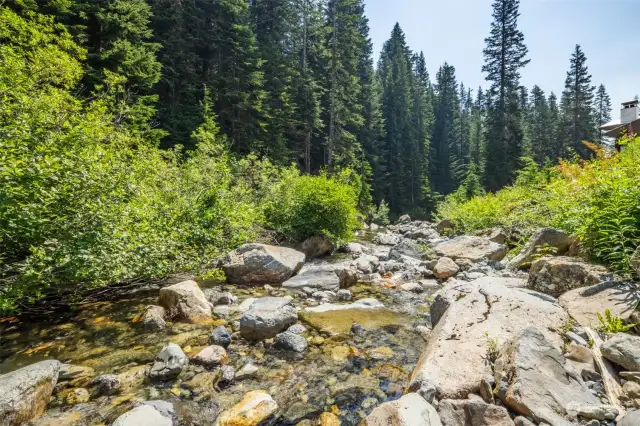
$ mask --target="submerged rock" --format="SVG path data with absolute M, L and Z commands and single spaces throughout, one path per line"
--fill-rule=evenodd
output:
M 230 345 L 231 341 L 231 333 L 223 326 L 217 326 L 213 331 L 210 336 L 210 340 L 213 345 L 217 345 L 226 348 Z
M 601 282 L 610 280 L 612 277 L 609 271 L 604 267 L 587 263 L 573 258 L 565 257 L 544 257 L 533 262 L 530 271 L 528 287 L 534 290 L 557 297 L 568 291 L 578 288 L 597 284 Z
M 269 394 L 261 390 L 257 390 L 245 394 L 241 401 L 229 409 L 220 414 L 215 422 L 215 426 L 256 426 L 273 416 L 278 408 L 278 405 Z
M 282 283 L 298 272 L 305 262 L 305 254 L 290 248 L 251 243 L 244 245 L 228 254 L 222 267 L 229 282 L 239 284 L 251 284 Z
M 367 330 L 374 330 L 385 326 L 405 324 L 408 320 L 407 316 L 384 307 L 381 303 L 374 299 L 369 300 L 370 304 L 363 303 L 364 299 L 354 303 L 343 305 L 324 304 L 313 308 L 308 308 L 300 312 L 301 319 L 313 328 L 332 334 L 348 334 L 351 330 L 353 323 L 357 323 Z
M 167 380 L 172 379 L 178 376 L 182 370 L 188 363 L 188 359 L 180 347 L 174 343 L 170 343 L 162 349 L 156 358 L 156 360 L 152 367 L 150 374 L 150 378 L 157 380 Z
M 226 350 L 221 346 L 212 345 L 205 348 L 196 355 L 193 359 L 194 363 L 208 367 L 216 366 L 224 363 L 227 361 L 228 357 Z
M 440 418 L 434 407 L 416 393 L 410 393 L 395 401 L 384 403 L 374 409 L 364 422 L 364 426 L 442 426 Z
M 19 425 L 36 418 L 42 415 L 51 397 L 54 388 L 57 382 L 60 368 L 60 362 L 51 360 L 38 362 L 6 374 L 0 375 L 0 425 Z
M 288 299 L 276 297 L 264 297 L 256 300 L 240 319 L 240 333 L 246 340 L 262 340 L 274 337 L 279 333 L 297 322 L 298 316 L 296 310 Z
M 142 325 L 144 329 L 149 331 L 160 330 L 166 328 L 165 315 L 165 309 L 161 306 L 151 305 L 147 307 L 142 318 Z
M 196 323 L 208 321 L 212 319 L 211 308 L 204 294 L 195 281 L 186 281 L 160 289 L 159 305 L 168 311 L 170 316 L 174 316 L 192 323 Z
M 472 236 L 461 236 L 453 239 L 436 244 L 433 248 L 438 255 L 448 257 L 454 260 L 462 258 L 471 260 L 473 262 L 478 262 L 482 260 L 489 260 L 500 261 L 507 255 L 507 247 L 501 244 L 498 244 L 485 238 Z
M 516 269 L 530 266 L 540 252 L 546 251 L 544 254 L 561 255 L 565 254 L 569 249 L 574 240 L 564 231 L 552 228 L 541 228 L 535 232 L 517 256 L 507 263 L 507 267 L 511 269 Z M 548 250 L 552 250 L 551 254 Z

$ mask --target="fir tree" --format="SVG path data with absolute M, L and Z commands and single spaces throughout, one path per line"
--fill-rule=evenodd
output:
M 611 121 L 611 109 L 612 107 L 610 98 L 608 94 L 604 85 L 600 84 L 596 93 L 594 101 L 594 107 L 596 118 L 596 133 L 598 136 L 598 141 L 602 144 L 602 133 L 600 129 L 603 125 Z
M 563 155 L 563 140 L 562 133 L 560 129 L 561 125 L 561 119 L 560 112 L 556 95 L 552 91 L 547 99 L 549 122 L 548 126 L 550 137 L 550 142 L 544 157 L 548 157 L 553 164 Z
M 528 110 L 528 116 L 530 133 L 531 147 L 530 157 L 541 167 L 546 161 L 551 159 L 550 147 L 552 143 L 552 133 L 553 125 L 550 119 L 549 109 L 545 93 L 537 84 L 531 91 L 531 103 Z
M 487 73 L 487 79 L 491 84 L 488 94 L 490 105 L 488 109 L 486 127 L 486 165 L 484 180 L 489 189 L 496 190 L 512 181 L 522 152 L 522 143 L 523 135 L 521 119 L 522 109 L 519 100 L 519 87 L 520 71 L 529 61 L 526 57 L 528 51 L 524 43 L 524 36 L 518 28 L 519 0 L 496 0 L 493 5 L 493 20 L 490 35 L 485 41 L 486 45 L 484 50 L 485 64 L 482 69 Z
M 470 162 L 476 165 L 476 170 L 479 176 L 482 176 L 482 169 L 484 141 L 484 129 L 485 105 L 484 93 L 481 87 L 479 87 L 477 93 L 472 109 L 471 118 L 471 123 L 469 149 Z

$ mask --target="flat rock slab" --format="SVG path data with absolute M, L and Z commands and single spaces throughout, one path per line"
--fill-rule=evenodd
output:
M 454 260 L 461 259 L 468 259 L 474 262 L 485 260 L 493 260 L 498 261 L 503 259 L 507 253 L 507 246 L 493 242 L 486 238 L 473 236 L 461 236 L 453 239 L 438 243 L 433 248 L 438 256 L 443 256 L 448 257 Z
M 501 348 L 499 356 L 495 364 L 495 378 L 498 389 L 498 395 L 505 405 L 520 414 L 535 419 L 536 423 L 545 422 L 554 426 L 569 426 L 575 424 L 564 417 L 568 415 L 567 408 L 572 405 L 589 406 L 601 405 L 599 399 L 590 392 L 578 372 L 566 360 L 558 348 L 557 343 L 547 338 L 540 324 L 535 321 L 531 321 L 539 327 L 529 327 L 522 330 Z
M 289 279 L 282 284 L 282 287 L 291 290 L 300 291 L 305 287 L 320 290 L 336 291 L 340 285 L 340 280 L 338 275 L 335 271 L 335 266 L 314 266 L 304 269 L 297 275 Z
M 289 326 L 295 324 L 298 318 L 297 313 L 295 308 L 288 299 L 279 297 L 264 297 L 256 300 L 243 315 L 240 319 L 240 333 L 246 340 L 262 340 L 274 337 Z
M 597 328 L 602 325 L 597 317 L 597 313 L 604 314 L 606 309 L 610 309 L 612 314 L 625 320 L 629 318 L 634 311 L 637 303 L 636 294 L 637 290 L 633 288 L 629 284 L 614 282 L 605 282 L 596 285 L 574 289 L 565 293 L 558 299 L 561 306 L 566 309 L 570 316 L 576 320 L 580 325 L 587 327 Z
M 228 254 L 222 267 L 229 282 L 239 284 L 255 284 L 282 283 L 298 272 L 304 264 L 306 258 L 305 254 L 290 248 L 253 243 L 244 245 Z
M 568 319 L 566 312 L 549 296 L 521 289 L 507 287 L 501 278 L 495 277 L 493 281 L 480 283 L 455 281 L 446 285 L 438 294 L 431 308 L 431 314 L 433 329 L 426 347 L 411 377 L 411 389 L 418 388 L 425 382 L 435 387 L 440 399 L 464 399 L 471 393 L 477 393 L 482 378 L 493 374 L 488 357 L 489 348 L 495 349 L 532 324 L 537 324 L 559 348 L 562 344 L 562 337 L 549 330 L 561 327 Z
M 51 360 L 39 362 L 0 376 L 0 425 L 19 425 L 42 415 L 51 397 L 54 388 L 57 382 L 60 368 L 60 362 Z

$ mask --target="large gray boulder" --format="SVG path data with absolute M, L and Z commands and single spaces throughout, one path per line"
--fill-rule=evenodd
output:
M 374 244 L 393 246 L 397 244 L 400 240 L 401 237 L 399 235 L 390 233 L 380 233 L 375 236 L 373 240 Z
M 438 256 L 443 256 L 448 257 L 454 260 L 461 259 L 468 259 L 474 262 L 478 262 L 482 260 L 491 260 L 500 261 L 507 255 L 507 246 L 493 242 L 486 238 L 473 236 L 461 236 L 453 239 L 441 242 L 432 247 Z
M 358 258 L 352 263 L 352 267 L 365 274 L 369 274 L 373 273 L 377 271 L 380 264 L 379 260 L 376 256 L 370 255 L 363 255 Z
M 147 306 L 141 320 L 142 326 L 145 330 L 150 331 L 160 330 L 166 328 L 165 315 L 165 310 L 162 306 L 151 305 Z
M 624 333 L 618 333 L 602 344 L 601 349 L 602 355 L 610 361 L 623 367 L 629 371 L 640 371 L 640 337 Z
M 419 261 L 425 259 L 433 259 L 433 252 L 425 245 L 410 239 L 403 239 L 390 250 L 389 257 L 394 260 L 400 261 L 404 261 L 408 258 L 414 259 Z
M 253 284 L 282 283 L 298 272 L 305 262 L 305 254 L 290 248 L 251 243 L 244 245 L 228 254 L 222 267 L 229 282 L 239 284 Z
M 211 320 L 212 316 L 211 311 L 211 307 L 206 297 L 195 281 L 189 280 L 160 289 L 159 303 L 168 313 L 172 317 L 176 317 L 187 321 L 193 323 L 205 322 Z
M 547 338 L 548 333 L 544 331 L 543 326 L 535 321 L 530 322 L 540 327 L 527 327 L 500 349 L 500 354 L 495 364 L 495 379 L 498 390 L 498 396 L 505 405 L 517 413 L 534 419 L 536 423 L 545 422 L 554 426 L 568 426 L 574 424 L 565 418 L 568 413 L 568 407 L 577 405 L 584 406 L 600 405 L 599 399 L 591 393 L 578 372 L 566 360 L 560 351 L 557 342 Z
M 0 376 L 0 424 L 9 426 L 23 424 L 42 415 L 51 397 L 54 388 L 57 382 L 60 369 L 60 362 L 52 360 L 39 362 Z
M 173 424 L 171 418 L 165 416 L 153 406 L 149 404 L 142 404 L 123 414 L 116 419 L 112 426 L 172 426 Z
M 445 399 L 440 401 L 438 407 L 438 411 L 441 420 L 444 426 L 514 426 L 514 424 L 505 408 L 495 405 L 489 404 L 478 398 L 474 399 L 458 400 Z
M 534 260 L 538 257 L 540 253 L 546 254 L 561 255 L 566 254 L 574 240 L 564 231 L 552 228 L 541 228 L 536 231 L 528 241 L 519 254 L 508 263 L 507 268 L 514 269 L 529 267 Z M 546 250 L 554 250 L 551 254 Z
M 245 339 L 253 341 L 268 339 L 274 337 L 291 325 L 295 324 L 298 320 L 298 316 L 295 308 L 288 299 L 279 297 L 264 297 L 256 300 L 244 314 L 240 319 L 240 333 Z
M 188 363 L 188 359 L 178 344 L 170 343 L 165 346 L 157 356 L 150 372 L 150 378 L 156 380 L 168 380 L 177 377 Z
M 438 415 L 434 407 L 429 404 L 426 400 L 416 393 L 410 393 L 394 401 L 384 403 L 374 409 L 364 422 L 364 426 L 441 426 L 442 424 Z
M 282 287 L 293 290 L 300 291 L 305 287 L 320 290 L 336 291 L 340 286 L 340 279 L 334 266 L 311 266 L 311 267 L 304 269 L 297 275 L 289 279 L 282 284 Z
M 559 257 L 544 257 L 534 261 L 531 267 L 529 276 L 528 287 L 534 290 L 557 297 L 568 291 L 578 288 L 594 285 L 604 281 L 608 281 L 612 279 L 611 273 L 604 267 L 587 263 L 574 258 L 558 256 Z
M 305 253 L 307 259 L 310 259 L 330 254 L 335 248 L 333 244 L 329 238 L 324 235 L 319 236 L 313 236 L 304 241 L 301 246 L 301 251 Z
M 634 298 L 629 296 L 635 290 L 627 283 L 623 283 L 611 281 L 602 283 L 587 287 L 583 287 L 568 291 L 560 296 L 558 300 L 561 306 L 566 309 L 570 316 L 574 319 L 581 325 L 586 327 L 599 328 L 601 324 L 597 316 L 598 313 L 603 314 L 607 308 L 611 310 L 612 314 L 625 320 L 629 319 L 635 309 L 637 302 Z
M 469 282 L 458 281 L 446 285 L 437 295 L 431 307 L 432 331 L 427 345 L 410 379 L 410 389 L 418 389 L 425 384 L 435 387 L 440 399 L 464 399 L 471 393 L 478 393 L 481 381 L 485 377 L 493 374 L 487 355 L 494 353 L 498 347 L 532 324 L 536 324 L 545 331 L 549 339 L 559 346 L 563 344 L 562 337 L 550 330 L 564 325 L 569 318 L 565 311 L 551 297 L 524 289 L 507 287 L 503 278 L 494 277 L 491 281 Z

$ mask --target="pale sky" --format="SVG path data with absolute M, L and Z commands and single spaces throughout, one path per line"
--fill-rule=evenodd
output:
M 560 98 L 569 65 L 570 56 L 576 44 L 580 44 L 587 57 L 587 62 L 593 85 L 604 83 L 612 100 L 612 119 L 619 118 L 620 103 L 632 99 L 640 90 L 639 52 L 640 48 L 640 0 L 521 0 L 519 26 L 524 35 L 531 61 L 522 72 L 522 83 L 529 89 L 537 83 L 548 95 L 551 90 Z M 389 37 L 394 24 L 399 22 L 406 35 L 408 45 L 414 51 L 424 51 L 428 68 L 433 81 L 438 68 L 445 61 L 456 67 L 456 78 L 475 89 L 481 84 L 485 89 L 488 85 L 482 72 L 484 39 L 489 35 L 493 0 L 365 0 L 367 16 L 370 22 L 370 34 L 373 41 L 376 61 L 383 44 Z

